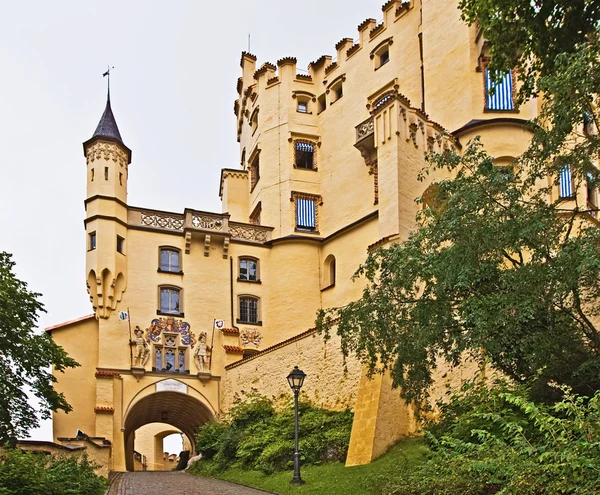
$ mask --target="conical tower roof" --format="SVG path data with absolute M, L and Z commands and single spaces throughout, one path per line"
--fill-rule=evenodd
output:
M 104 112 L 92 137 L 101 137 L 114 139 L 122 144 L 124 144 L 122 139 L 111 107 L 110 98 L 108 98 Z

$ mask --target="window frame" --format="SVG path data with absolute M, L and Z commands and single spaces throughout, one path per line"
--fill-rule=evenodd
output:
M 183 306 L 183 289 L 180 287 L 172 285 L 158 285 L 158 304 L 157 315 L 174 316 L 184 317 Z M 165 311 L 162 305 L 162 295 L 163 291 L 170 291 L 178 293 L 178 312 L 172 311 Z
M 96 231 L 95 231 L 88 233 L 88 251 L 96 250 L 97 246 L 97 235 Z
M 253 256 L 239 256 L 238 259 L 238 276 L 237 281 L 241 282 L 250 283 L 261 283 L 260 274 L 260 260 Z M 255 273 L 255 278 L 252 280 L 250 277 L 249 273 L 247 273 L 247 278 L 243 278 L 242 273 L 242 262 L 253 262 L 255 265 L 254 269 Z M 248 271 L 248 268 L 245 269 Z
M 499 112 L 505 112 L 518 113 L 515 102 L 516 91 L 515 78 L 514 74 L 512 70 L 506 70 L 503 79 L 510 74 L 510 108 L 490 108 L 490 99 L 495 98 L 498 94 L 497 90 L 492 97 L 489 93 L 492 83 L 489 74 L 489 69 L 487 65 L 483 67 L 484 101 L 484 112 L 490 112 L 494 113 Z M 499 86 L 504 83 L 496 83 L 495 87 Z M 508 92 L 504 95 L 508 97 Z
M 317 162 L 316 158 L 318 144 L 310 140 L 302 139 L 296 139 L 291 143 L 293 144 L 294 162 L 294 169 L 317 171 Z M 310 152 L 312 154 L 311 167 L 301 166 L 299 164 L 300 159 L 303 157 L 305 158 Z M 299 145 L 300 146 L 312 147 L 312 151 L 298 149 Z
M 247 325 L 253 325 L 262 326 L 261 316 L 260 312 L 261 306 L 260 298 L 257 296 L 249 294 L 239 294 L 238 297 L 238 303 L 237 308 L 238 312 L 238 316 L 236 319 L 236 323 Z M 254 301 L 256 304 L 256 321 L 251 321 L 250 317 L 246 320 L 242 320 L 242 301 Z M 248 307 L 248 316 L 250 315 L 250 310 Z
M 181 341 L 181 334 L 176 332 L 167 332 L 163 331 L 161 334 L 161 342 L 157 343 L 153 342 L 151 351 L 152 353 L 152 371 L 154 372 L 180 374 L 190 374 L 190 355 L 189 346 L 184 345 Z M 162 366 L 162 364 L 166 364 L 166 350 L 174 350 L 176 353 L 175 357 L 176 365 L 174 370 L 169 370 Z M 184 369 L 181 371 L 178 361 L 179 356 L 181 352 L 183 352 L 184 360 Z M 157 368 L 157 350 L 161 349 L 161 368 Z M 174 344 L 169 344 L 166 339 L 172 337 L 176 338 Z
M 159 246 L 158 253 L 158 267 L 157 272 L 162 273 L 169 273 L 183 275 L 182 266 L 182 262 L 181 249 L 177 248 L 173 246 L 163 245 L 165 246 Z M 163 251 L 167 252 L 177 253 L 178 259 L 178 266 L 179 270 L 164 269 L 162 265 L 162 255 Z M 171 264 L 169 259 L 169 261 L 169 267 Z
M 249 159 L 248 166 L 250 177 L 250 192 L 252 193 L 260 180 L 260 150 L 257 150 L 257 152 L 253 153 Z
M 572 172 L 569 163 L 560 169 L 558 179 L 558 196 L 560 200 L 567 200 L 575 198 L 576 192 L 574 186 Z M 568 184 L 562 181 L 568 178 Z
M 319 207 L 323 204 L 321 196 L 307 193 L 293 191 L 290 199 L 294 204 L 294 209 L 293 207 L 295 231 L 297 232 L 315 234 L 319 234 Z M 302 200 L 313 201 L 314 205 L 314 227 L 298 225 L 298 200 Z
M 117 252 L 123 255 L 125 255 L 125 238 L 117 234 L 116 239 L 116 248 Z

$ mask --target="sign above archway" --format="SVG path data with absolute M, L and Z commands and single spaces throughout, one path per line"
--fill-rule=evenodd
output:
M 188 394 L 187 385 L 177 380 L 173 379 L 168 379 L 156 383 L 156 392 L 166 391 L 170 391 L 179 392 Z

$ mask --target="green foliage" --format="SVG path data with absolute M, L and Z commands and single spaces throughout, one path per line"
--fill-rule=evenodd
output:
M 71 409 L 63 396 L 52 387 L 56 380 L 50 372 L 51 365 L 57 371 L 63 372 L 66 368 L 79 366 L 74 360 L 68 357 L 64 350 L 53 342 L 52 338 L 46 333 L 39 334 L 34 332 L 38 312 L 44 311 L 42 303 L 38 301 L 40 294 L 29 292 L 26 283 L 18 280 L 13 272 L 15 264 L 8 253 L 0 252 L 0 444 L 7 442 L 14 442 L 17 437 L 26 435 L 28 431 L 39 424 L 35 409 L 29 404 L 24 388 L 28 388 L 38 400 L 42 419 L 50 418 L 50 411 L 64 410 L 68 413 Z
M 403 494 L 484 494 L 488 493 L 549 494 L 596 494 L 600 489 L 600 393 L 591 398 L 575 395 L 565 386 L 558 388 L 565 395 L 561 401 L 551 406 L 537 404 L 531 401 L 527 390 L 522 387 L 511 388 L 505 382 L 490 386 L 480 382 L 469 386 L 455 396 L 443 407 L 442 424 L 429 430 L 428 437 L 432 450 L 431 459 L 411 473 L 404 474 L 389 484 L 386 493 Z
M 194 469 L 205 474 L 213 474 L 234 464 L 246 469 L 255 469 L 269 473 L 290 468 L 293 462 L 294 442 L 294 416 L 293 405 L 290 401 L 277 410 L 269 399 L 255 393 L 249 395 L 244 401 L 238 400 L 226 418 L 221 422 L 208 423 L 200 428 L 196 438 L 197 451 L 203 455 L 203 461 L 196 463 Z M 345 460 L 348 447 L 353 414 L 349 411 L 341 412 L 330 411 L 313 407 L 309 403 L 301 402 L 299 408 L 300 451 L 303 464 L 317 464 L 327 461 Z
M 456 365 L 468 354 L 480 355 L 482 350 L 495 367 L 519 383 L 537 378 L 541 386 L 551 378 L 586 391 L 600 388 L 599 364 L 600 334 L 592 321 L 600 312 L 600 231 L 590 224 L 577 225 L 578 214 L 561 215 L 557 204 L 548 204 L 546 195 L 524 184 L 521 172 L 509 174 L 493 165 L 492 159 L 475 139 L 461 155 L 439 155 L 432 158 L 434 167 L 450 169 L 455 178 L 437 183 L 439 201 L 437 208 L 427 208 L 418 215 L 418 227 L 403 243 L 371 252 L 354 277 L 365 277 L 368 282 L 361 299 L 344 307 L 318 313 L 317 327 L 327 331 L 336 326 L 345 356 L 353 352 L 369 364 L 371 373 L 387 367 L 407 400 L 425 400 L 439 356 Z
M 95 474 L 93 470 L 96 466 L 89 462 L 85 455 L 80 461 L 72 457 L 63 457 L 35 454 L 14 449 L 9 449 L 0 454 L 0 495 L 99 495 L 103 494 L 107 485 L 107 480 Z

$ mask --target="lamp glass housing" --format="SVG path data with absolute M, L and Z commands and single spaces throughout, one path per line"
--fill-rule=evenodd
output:
M 296 391 L 300 390 L 303 384 L 306 374 L 296 366 L 294 368 L 287 377 L 288 382 L 292 390 Z

